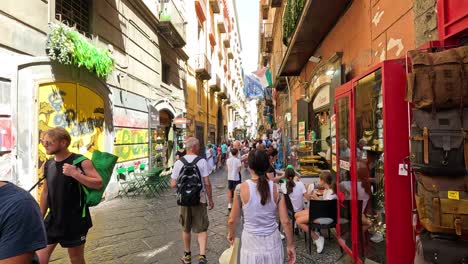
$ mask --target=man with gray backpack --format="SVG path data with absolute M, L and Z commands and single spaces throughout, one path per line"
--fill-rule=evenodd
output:
M 211 210 L 214 206 L 212 195 L 212 190 L 210 181 L 208 177 L 209 173 L 206 160 L 198 156 L 200 147 L 198 139 L 191 137 L 186 140 L 186 148 L 187 154 L 175 162 L 171 178 L 171 187 L 177 189 L 177 203 L 180 207 L 179 221 L 183 229 L 182 236 L 184 244 L 184 256 L 180 259 L 184 263 L 191 263 L 192 260 L 190 246 L 191 236 L 191 232 L 197 233 L 200 251 L 198 259 L 199 263 L 207 263 L 206 254 L 206 249 L 208 236 L 207 232 L 209 224 L 207 209 Z

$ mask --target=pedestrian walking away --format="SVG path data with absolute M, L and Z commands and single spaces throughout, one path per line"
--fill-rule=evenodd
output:
M 186 148 L 187 154 L 181 159 L 175 162 L 171 178 L 171 187 L 177 189 L 178 202 L 180 206 L 179 211 L 179 221 L 182 227 L 182 236 L 184 247 L 184 254 L 181 259 L 182 263 L 191 263 L 192 259 L 191 248 L 191 233 L 192 231 L 198 235 L 199 251 L 198 263 L 208 263 L 206 257 L 206 251 L 208 236 L 207 232 L 209 225 L 207 206 L 210 211 L 214 207 L 211 184 L 209 178 L 208 166 L 206 160 L 196 155 L 199 153 L 200 147 L 198 139 L 191 137 L 186 140 Z M 189 182 L 196 183 L 196 177 L 200 178 L 201 190 L 197 189 L 197 184 L 185 184 Z M 194 193 L 198 195 L 193 197 L 199 200 L 188 199 L 186 198 Z
M 86 238 L 88 231 L 92 226 L 91 216 L 85 202 L 85 194 L 81 185 L 97 190 L 101 188 L 103 183 L 101 178 L 90 160 L 85 160 L 76 166 L 72 165 L 74 160 L 82 156 L 68 151 L 71 140 L 69 133 L 63 128 L 57 127 L 46 131 L 41 141 L 48 155 L 54 155 L 54 158 L 47 161 L 44 166 L 44 187 L 41 195 L 40 204 L 41 214 L 46 217 L 44 221 L 47 235 L 47 247 L 37 252 L 41 264 L 47 264 L 51 255 L 58 244 L 68 249 L 69 258 L 72 264 L 78 264 L 85 263 L 84 253 Z
M 290 220 L 288 216 L 284 197 L 279 193 L 277 185 L 267 178 L 266 172 L 269 166 L 269 160 L 267 155 L 264 150 L 253 150 L 248 157 L 248 161 L 251 178 L 241 184 L 236 189 L 233 206 L 229 219 L 228 226 L 228 241 L 232 246 L 234 242 L 236 228 L 240 214 L 241 206 L 244 216 L 244 223 L 241 241 L 240 258 L 240 263 L 245 264 L 277 264 L 284 263 L 283 246 L 276 219 L 277 213 L 286 234 L 288 263 L 295 263 L 296 256 L 292 228 Z
M 34 252 L 47 246 L 45 230 L 38 204 L 31 195 L 24 190 L 11 183 L 0 181 L 0 264 L 25 263 L 39 264 L 38 259 Z
M 232 207 L 232 200 L 234 191 L 237 185 L 240 184 L 240 176 L 241 162 L 237 155 L 239 150 L 235 149 L 235 148 L 231 150 L 231 156 L 227 161 L 226 166 L 227 164 L 226 169 L 228 173 L 228 211 L 230 211 Z

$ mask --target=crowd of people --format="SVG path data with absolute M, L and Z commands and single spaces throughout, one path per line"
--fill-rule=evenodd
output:
M 182 238 L 184 246 L 184 253 L 181 259 L 183 263 L 192 263 L 191 240 L 191 233 L 197 233 L 199 248 L 198 263 L 208 263 L 206 256 L 209 222 L 208 213 L 214 206 L 210 176 L 212 172 L 220 170 L 227 175 L 228 185 L 228 198 L 227 211 L 229 215 L 227 240 L 232 244 L 235 240 L 237 224 L 243 223 L 240 253 L 240 263 L 246 264 L 255 263 L 283 263 L 286 254 L 289 263 L 295 263 L 294 227 L 310 233 L 319 253 L 324 249 L 324 238 L 313 230 L 308 230 L 308 209 L 303 204 L 310 199 L 336 199 L 333 180 L 329 171 L 324 171 L 320 176 L 320 186 L 308 186 L 301 182 L 291 165 L 284 170 L 277 169 L 278 145 L 275 140 L 252 140 L 223 142 L 218 146 L 211 144 L 205 146 L 204 157 L 199 155 L 202 151 L 198 139 L 191 137 L 178 147 L 171 177 L 171 187 L 176 189 L 178 203 L 180 207 L 178 219 L 182 228 Z M 0 244 L 0 263 L 35 263 L 46 264 L 58 244 L 67 249 L 71 263 L 85 263 L 84 250 L 88 231 L 92 226 L 91 216 L 84 200 L 81 184 L 93 189 L 101 189 L 102 181 L 89 159 L 74 166 L 73 162 L 79 155 L 69 151 L 70 136 L 64 128 L 55 128 L 45 132 L 41 141 L 48 154 L 55 156 L 43 166 L 45 178 L 39 207 L 30 194 L 8 182 L 0 182 L 0 225 L 1 229 Z M 296 227 L 292 226 L 286 207 L 286 195 L 294 205 Z M 194 190 L 196 201 L 182 197 Z M 317 187 L 323 189 L 323 193 L 314 192 Z M 35 229 L 22 228 L 33 225 Z M 282 250 L 284 238 L 286 251 Z M 241 214 L 244 221 L 239 221 Z
M 328 200 L 337 199 L 334 178 L 329 170 L 324 170 L 320 175 L 320 180 L 318 184 L 305 185 L 290 164 L 285 170 L 277 170 L 278 144 L 273 140 L 236 140 L 232 142 L 223 142 L 218 146 L 211 144 L 205 145 L 205 164 L 200 164 L 203 178 L 209 180 L 203 182 L 208 190 L 208 200 L 212 200 L 209 179 L 209 174 L 219 169 L 224 170 L 228 180 L 227 189 L 228 200 L 227 209 L 229 215 L 227 240 L 233 245 L 235 239 L 237 224 L 243 223 L 241 239 L 240 258 L 240 263 L 284 263 L 283 239 L 286 239 L 286 252 L 289 263 L 295 263 L 295 251 L 293 235 L 294 228 L 309 232 L 319 254 L 323 251 L 325 240 L 320 233 L 313 230 L 308 230 L 309 214 L 306 204 L 310 199 L 321 200 Z M 185 263 L 191 263 L 190 243 L 184 243 L 188 239 L 191 228 L 206 234 L 207 226 L 201 230 L 195 225 L 201 220 L 194 218 L 208 219 L 207 212 L 196 207 L 189 207 L 191 220 L 184 219 L 186 215 L 182 208 L 180 217 L 183 228 L 184 249 L 185 253 L 181 260 Z M 293 205 L 295 221 L 297 225 L 293 227 L 287 212 L 285 195 L 289 197 Z M 176 162 L 172 177 L 172 186 L 176 189 L 182 162 Z M 206 241 L 201 238 L 199 263 L 206 263 L 206 257 L 204 253 Z M 186 142 L 186 150 L 190 151 L 198 140 L 189 137 Z M 185 222 L 190 222 L 192 227 L 187 228 Z M 199 153 L 197 147 L 190 153 Z M 239 221 L 241 214 L 244 221 Z

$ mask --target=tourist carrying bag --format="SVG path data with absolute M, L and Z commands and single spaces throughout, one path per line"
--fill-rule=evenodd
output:
M 420 223 L 427 230 L 436 233 L 442 233 L 468 237 L 468 175 L 446 177 L 448 176 L 429 176 L 416 172 L 417 189 L 416 202 Z
M 417 109 L 413 109 L 413 122 L 411 126 L 411 164 L 414 170 L 429 175 L 443 175 L 447 176 L 454 175 L 458 176 L 467 174 L 468 160 L 468 108 L 464 108 L 463 114 L 457 109 L 441 111 L 436 112 L 435 114 Z
M 420 50 L 409 51 L 408 54 L 412 64 L 412 72 L 407 75 L 407 92 L 406 97 L 409 102 L 413 103 L 416 108 L 430 110 L 456 108 L 468 106 L 468 82 L 467 78 L 468 70 L 468 45 L 462 47 L 449 49 L 444 51 L 432 53 Z
M 97 190 L 89 188 L 81 184 L 82 189 L 85 194 L 85 201 L 87 206 L 89 207 L 98 205 L 101 202 L 103 194 L 109 182 L 116 163 L 119 157 L 110 153 L 102 152 L 98 150 L 94 150 L 92 156 L 91 161 L 94 167 L 102 179 L 102 185 L 101 189 Z M 73 165 L 77 165 L 88 158 L 81 156 L 73 161 Z
M 179 159 L 183 164 L 183 166 L 178 177 L 176 182 L 177 190 L 176 192 L 177 196 L 177 204 L 181 206 L 195 206 L 200 204 L 200 196 L 203 188 L 201 174 L 197 165 L 197 164 L 201 157 L 196 157 L 193 161 L 189 163 L 183 156 Z

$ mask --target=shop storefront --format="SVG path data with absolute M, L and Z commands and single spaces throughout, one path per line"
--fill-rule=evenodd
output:
M 164 109 L 159 112 L 159 124 L 154 135 L 156 138 L 155 142 L 155 146 L 154 151 L 156 152 L 151 155 L 156 160 L 153 166 L 158 167 L 166 166 L 170 163 L 174 148 L 174 130 L 172 126 L 172 117 L 170 113 Z
M 333 114 L 333 93 L 336 87 L 341 85 L 342 77 L 341 54 L 337 53 L 315 69 L 311 76 L 305 91 L 304 97 L 297 101 L 297 141 L 291 141 L 292 157 L 297 157 L 298 163 L 296 167 L 303 176 L 315 178 L 312 181 L 316 181 L 319 173 L 324 169 L 331 169 L 331 151 L 328 151 L 331 146 L 327 143 L 326 139 L 332 135 L 331 130 L 331 121 L 330 119 Z

